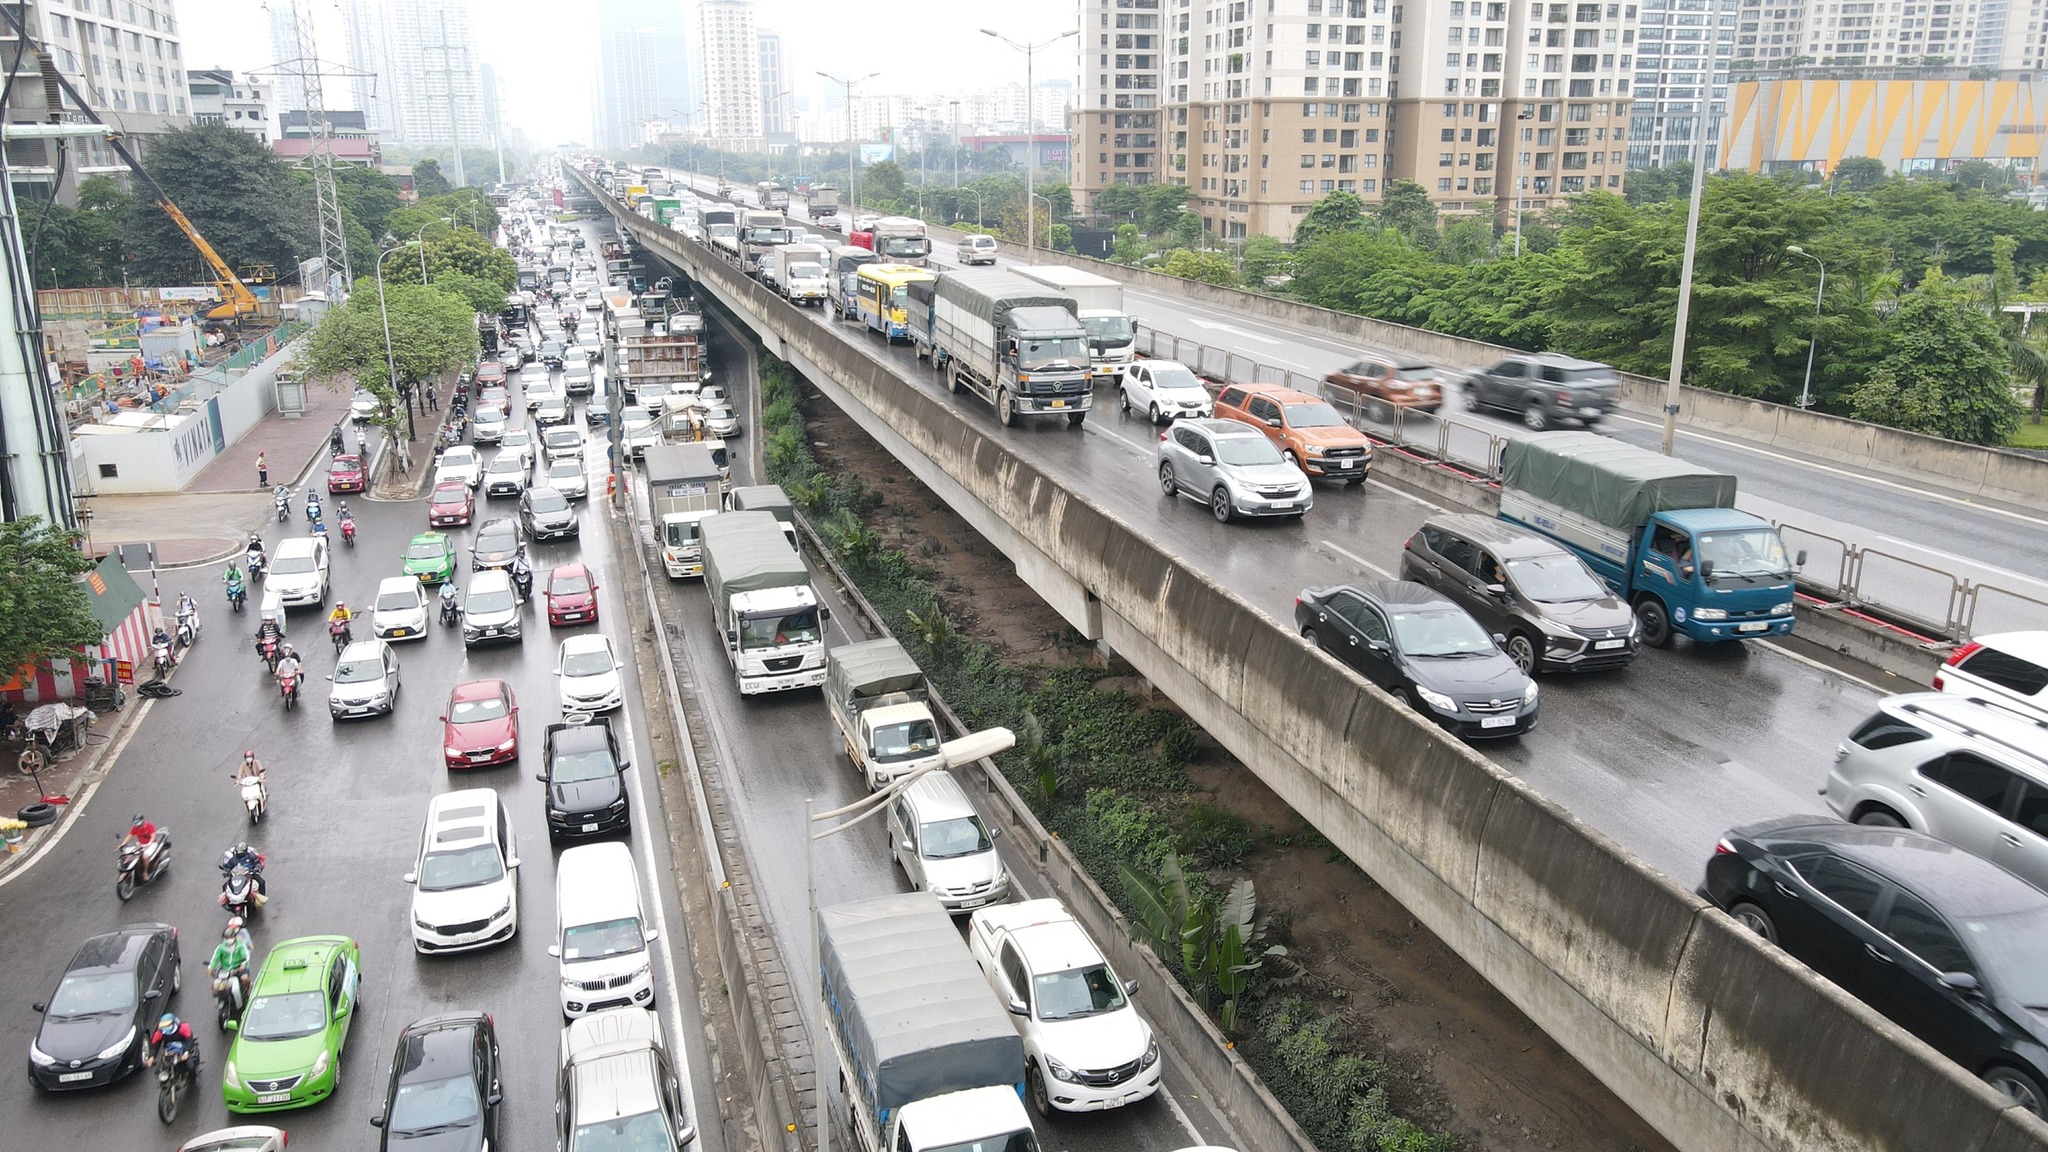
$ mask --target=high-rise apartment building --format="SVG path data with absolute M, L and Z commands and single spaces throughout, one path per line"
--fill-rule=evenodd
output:
M 2048 4 L 2041 0 L 1957 0 L 1821 3 L 1810 0 L 1740 0 L 1736 58 L 1765 69 L 1938 67 L 2016 72 L 2048 67 Z
M 1185 35 L 1192 13 L 1176 0 L 1081 0 L 1081 26 L 1078 41 L 1080 90 L 1071 121 L 1073 186 L 1080 208 L 1088 210 L 1090 192 L 1110 184 L 1146 185 L 1167 179 L 1164 166 L 1166 49 L 1171 38 Z M 1184 94 L 1187 76 L 1178 77 Z
M 598 7 L 599 53 L 596 108 L 597 141 L 602 148 L 625 149 L 641 143 L 647 125 L 657 121 L 676 128 L 694 122 L 700 101 L 685 12 L 681 0 L 600 0 Z
M 753 0 L 704 0 L 699 9 L 702 109 L 699 123 L 711 139 L 741 144 L 758 140 L 763 136 L 762 95 L 760 76 L 760 53 Z
M 1697 133 L 1703 129 L 1702 110 L 1726 114 L 1730 74 L 1741 26 L 1752 19 L 1744 14 L 1745 0 L 1641 0 L 1636 33 L 1634 83 L 1626 159 L 1629 168 L 1660 167 L 1690 161 Z M 1716 166 L 1718 155 L 1714 140 L 1708 141 L 1707 163 Z
M 794 133 L 794 80 L 786 63 L 784 41 L 778 32 L 762 30 L 755 33 L 759 49 L 759 80 L 763 133 L 771 138 Z
M 146 152 L 148 138 L 192 123 L 178 22 L 173 0 L 128 0 L 76 7 L 43 0 L 8 5 L 24 21 L 30 39 L 47 47 L 52 64 L 102 118 L 121 127 L 132 151 Z M 86 137 L 66 140 L 61 174 L 57 141 L 12 140 L 5 143 L 15 193 L 26 199 L 72 199 L 78 179 L 107 172 L 125 179 L 125 168 L 102 140 Z M 58 93 L 55 85 L 47 85 L 32 58 L 10 83 L 5 104 L 9 123 L 39 122 L 56 118 L 48 101 Z M 12 25 L 0 21 L 0 56 L 13 61 L 19 48 Z M 64 109 L 75 109 L 67 97 Z
M 351 69 L 366 75 L 351 78 L 356 97 L 381 139 L 414 148 L 446 148 L 459 140 L 463 149 L 483 147 L 487 143 L 478 62 L 472 47 L 469 7 L 465 0 L 347 0 L 344 10 Z

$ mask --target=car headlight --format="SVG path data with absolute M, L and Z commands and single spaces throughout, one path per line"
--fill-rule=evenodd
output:
M 1319 444 L 1310 444 L 1305 446 L 1304 452 L 1310 456 L 1321 456 L 1326 454 L 1326 447 Z
M 51 1056 L 44 1052 L 32 1041 L 30 1051 L 30 1059 L 35 1065 L 47 1067 L 54 1065 L 58 1062 L 56 1058 Z
M 1728 618 L 1726 609 L 1710 608 L 1697 608 L 1693 614 L 1695 619 L 1705 621 L 1724 621 Z
M 1533 680 L 1528 686 L 1523 695 L 1523 702 L 1525 706 L 1532 706 L 1536 704 L 1539 696 L 1539 687 Z
M 627 805 L 627 799 L 623 796 L 612 802 L 609 807 L 612 812 L 623 811 Z
M 516 738 L 509 737 L 497 745 L 497 751 L 511 751 L 516 745 Z
M 1454 713 L 1459 709 L 1455 700 L 1449 696 L 1416 684 L 1415 689 L 1418 696 L 1432 708 L 1442 712 Z
M 96 1054 L 95 1059 L 102 1060 L 112 1059 L 120 1055 L 129 1048 L 136 1036 L 136 1029 L 132 1026 L 119 1041 Z
M 461 749 L 451 746 L 446 746 L 444 749 L 444 755 L 449 758 L 459 758 L 464 754 Z
M 332 1062 L 330 1053 L 323 1050 L 315 1061 L 309 1074 L 309 1079 L 316 1079 L 324 1075 L 330 1069 Z
M 1077 1078 L 1071 1070 L 1054 1058 L 1047 1056 L 1045 1060 L 1048 1070 L 1055 1079 L 1065 1082 L 1076 1082 Z
M 651 977 L 651 962 L 641 965 L 628 975 L 629 982 Z
M 436 930 L 436 925 L 426 921 L 418 915 L 416 913 L 413 918 L 413 922 L 415 926 L 423 930 L 432 931 Z
M 1791 601 L 1787 601 L 1773 606 L 1771 611 L 1773 615 L 1791 615 L 1795 610 L 1795 603 Z
M 489 917 L 494 920 L 505 916 L 511 912 L 513 905 L 512 899 L 508 896 L 502 906 Z
M 1142 1068 L 1148 1068 L 1157 1062 L 1159 1055 L 1159 1048 L 1155 1037 L 1148 1040 L 1148 1046 L 1140 1062 Z
M 235 1064 L 231 1061 L 225 1061 L 222 1074 L 224 1087 L 240 1090 L 244 1087 L 238 1076 Z

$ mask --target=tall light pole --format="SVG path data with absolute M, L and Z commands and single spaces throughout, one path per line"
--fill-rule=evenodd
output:
M 1824 296 L 1826 271 L 1824 262 L 1818 257 L 1798 245 L 1789 245 L 1786 252 L 1813 260 L 1820 268 L 1819 284 L 1816 294 L 1815 316 L 1813 332 L 1809 342 L 1809 350 L 1802 389 L 1798 404 L 1801 409 L 1809 409 L 1812 403 L 1810 390 L 1811 378 L 1822 315 L 1822 307 Z
M 1036 44 L 1021 43 L 1011 40 L 992 29 L 984 28 L 982 32 L 1024 53 L 1027 59 L 1026 112 L 1027 164 L 1027 198 L 1026 209 L 1027 231 L 1027 254 L 1035 247 L 1035 214 L 1031 201 L 1035 188 L 1036 153 L 1035 128 L 1035 82 L 1034 61 L 1035 51 L 1048 47 L 1062 40 L 1079 34 L 1079 29 L 1072 29 Z
M 950 101 L 952 113 L 952 133 L 951 142 L 953 187 L 958 190 L 960 184 L 959 163 L 960 150 L 959 111 L 960 101 L 956 99 Z
M 423 239 L 424 229 L 437 222 L 453 226 L 453 220 L 448 216 L 425 222 L 417 231 L 412 246 L 419 246 L 421 282 L 424 287 L 428 282 L 427 269 Z
M 408 247 L 423 246 L 421 241 L 416 239 L 403 245 L 396 245 L 380 254 L 376 263 L 376 275 L 384 344 L 387 357 L 388 382 L 394 396 L 398 395 L 398 379 L 395 364 L 395 353 L 392 344 L 384 286 L 383 263 L 389 256 Z M 411 410 L 409 405 L 407 409 L 410 439 Z
M 1679 297 L 1674 328 L 1674 343 L 1666 387 L 1661 444 L 1663 454 L 1672 455 L 1675 447 L 1676 423 L 1680 408 L 1682 369 L 1688 323 L 1707 159 L 1707 138 L 1711 129 L 1712 101 L 1702 101 L 1691 160 L 1694 165 L 1687 220 Z
M 849 211 L 857 209 L 858 204 L 855 162 L 855 148 L 851 91 L 853 86 L 880 75 L 878 71 L 855 79 L 843 79 L 821 71 L 816 74 L 830 82 L 840 84 L 844 91 L 844 108 L 847 126 L 846 143 L 848 154 L 848 201 Z

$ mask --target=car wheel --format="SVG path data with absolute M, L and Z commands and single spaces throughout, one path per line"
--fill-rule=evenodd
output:
M 1302 628 L 1300 635 L 1307 646 L 1313 649 L 1320 649 L 1321 645 L 1318 637 L 1312 628 Z
M 1533 644 L 1525 634 L 1513 633 L 1508 638 L 1506 644 L 1506 652 L 1523 674 L 1532 677 L 1536 676 L 1536 652 Z
M 1482 404 L 1476 385 L 1468 381 L 1463 392 L 1463 406 L 1469 412 L 1477 413 L 1481 410 Z
M 1542 431 L 1547 429 L 1549 425 L 1549 419 L 1546 411 L 1540 402 L 1530 402 L 1524 410 L 1523 419 L 1525 426 L 1534 431 Z
M 182 970 L 181 965 L 174 964 L 171 985 L 171 992 L 173 996 L 182 990 Z
M 1644 597 L 1634 606 L 1643 645 L 1652 648 L 1668 648 L 1672 639 L 1671 625 L 1665 606 L 1654 597 Z
M 1130 416 L 1132 409 L 1129 396 L 1128 391 L 1120 387 L 1118 391 L 1118 401 L 1121 414 L 1127 417 Z
M 1854 823 L 1865 826 L 1892 828 L 1905 828 L 1910 826 L 1898 814 L 1889 809 L 1881 807 L 1874 807 L 1857 815 Z
M 1148 419 L 1150 423 L 1156 426 L 1162 422 L 1160 411 L 1156 403 L 1151 403 L 1148 408 Z
M 1170 463 L 1162 462 L 1159 468 L 1159 477 L 1163 495 L 1170 497 L 1178 496 L 1178 486 Z
M 1210 505 L 1213 517 L 1220 523 L 1229 523 L 1233 515 L 1229 494 L 1226 487 L 1220 484 L 1211 492 Z
M 2048 1091 L 2036 1077 L 2018 1069 L 2003 1064 L 1986 1070 L 1982 1077 L 1987 1084 L 1999 1091 L 2016 1104 L 2037 1116 L 2048 1116 Z
M 1740 924 L 1764 939 L 1774 944 L 1778 943 L 1777 929 L 1770 916 L 1759 906 L 1750 902 L 1742 901 L 1734 904 L 1728 910 L 1730 915 Z
M 1026 1074 L 1027 1092 L 1034 1107 L 1042 1117 L 1050 1119 L 1054 1114 L 1044 1081 L 1044 1077 L 1036 1062 L 1027 1060 Z

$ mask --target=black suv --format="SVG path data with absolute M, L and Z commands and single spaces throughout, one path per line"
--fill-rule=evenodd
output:
M 2048 1107 L 2048 965 L 2041 962 L 2042 941 L 2048 940 L 2048 895 L 1996 865 L 1942 841 L 1906 829 L 1862 826 L 1801 814 L 1732 829 L 1719 843 L 1708 863 L 1699 894 L 2038 1116 Z
M 1465 608 L 1488 632 L 1504 637 L 1503 649 L 1526 674 L 1555 670 L 1587 671 L 1620 667 L 1632 662 L 1637 650 L 1635 614 L 1575 554 L 1542 536 L 1489 517 L 1470 513 L 1432 516 L 1405 543 L 1399 576 L 1431 587 Z
M 1550 353 L 1513 355 L 1469 377 L 1464 384 L 1465 407 L 1474 413 L 1489 408 L 1520 413 L 1527 428 L 1542 431 L 1564 420 L 1575 420 L 1589 428 L 1614 410 L 1621 383 L 1618 373 L 1611 366 Z
M 545 733 L 544 770 L 536 775 L 547 787 L 546 820 L 551 841 L 630 831 L 630 799 L 623 772 L 631 764 L 620 756 L 617 738 L 610 723 L 602 718 L 547 725 Z

